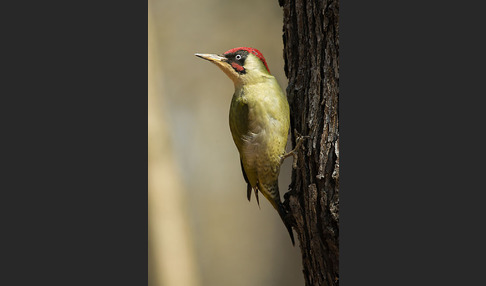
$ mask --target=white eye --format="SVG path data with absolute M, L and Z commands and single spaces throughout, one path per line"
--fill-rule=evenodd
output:
M 243 57 L 240 55 L 236 55 L 235 58 L 237 60 L 239 60 Z

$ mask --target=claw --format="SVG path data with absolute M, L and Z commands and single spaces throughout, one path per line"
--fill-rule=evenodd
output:
M 281 159 L 281 161 L 282 163 L 284 159 L 290 156 L 293 156 L 293 163 L 292 165 L 293 169 L 297 169 L 298 151 L 297 153 L 298 150 L 301 146 L 305 138 L 310 138 L 310 136 L 303 136 L 298 133 L 297 130 L 294 130 L 294 133 L 298 136 L 296 140 L 296 144 L 295 148 L 291 151 L 283 155 Z

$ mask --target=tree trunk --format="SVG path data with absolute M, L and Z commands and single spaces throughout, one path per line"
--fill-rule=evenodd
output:
M 339 285 L 339 142 L 338 119 L 339 74 L 338 69 L 339 41 L 338 31 L 339 5 L 337 0 L 322 1 L 316 0 L 278 0 L 284 11 L 283 39 L 284 47 L 285 73 L 289 81 L 287 91 L 291 111 L 292 141 L 295 147 L 296 132 L 308 136 L 298 154 L 297 169 L 293 170 L 290 191 L 285 194 L 285 206 L 294 219 L 294 228 L 299 238 L 303 262 L 303 269 L 306 285 Z

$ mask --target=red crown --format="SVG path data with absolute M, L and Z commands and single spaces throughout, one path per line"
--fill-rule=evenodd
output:
M 243 50 L 248 51 L 248 52 L 253 54 L 259 58 L 264 64 L 268 72 L 270 73 L 268 66 L 264 57 L 260 51 L 256 49 L 248 47 L 237 47 L 239 48 L 234 48 L 229 50 L 224 53 L 225 55 L 230 53 L 234 53 L 238 51 Z

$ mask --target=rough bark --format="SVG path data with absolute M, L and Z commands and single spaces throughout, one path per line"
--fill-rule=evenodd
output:
M 339 143 L 338 120 L 339 75 L 338 64 L 339 46 L 338 25 L 339 5 L 337 0 L 322 1 L 316 0 L 278 0 L 284 11 L 283 39 L 284 47 L 285 72 L 289 81 L 287 91 L 291 112 L 292 140 L 295 147 L 295 130 L 302 135 L 310 136 L 303 144 L 305 148 L 299 150 L 297 169 L 293 170 L 291 186 L 285 196 L 285 206 L 294 219 L 294 228 L 299 238 L 303 264 L 303 269 L 306 285 L 339 285 Z

